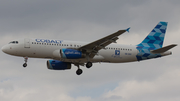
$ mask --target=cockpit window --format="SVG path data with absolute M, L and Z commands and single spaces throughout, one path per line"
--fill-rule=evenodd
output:
M 18 44 L 18 41 L 13 41 L 8 44 Z

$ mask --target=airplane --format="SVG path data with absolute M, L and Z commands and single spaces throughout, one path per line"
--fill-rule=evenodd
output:
M 88 68 L 92 67 L 93 63 L 103 62 L 110 63 L 119 63 L 132 62 L 139 61 L 156 58 L 161 57 L 172 54 L 172 52 L 168 50 L 176 46 L 177 46 L 177 44 L 173 44 L 163 47 L 163 43 L 166 31 L 167 25 L 169 23 L 161 21 L 155 27 L 147 36 L 142 42 L 136 45 L 124 45 L 118 44 L 117 45 L 116 40 L 120 39 L 117 37 L 123 34 L 123 33 L 128 32 L 130 28 L 122 30 L 120 30 L 114 33 L 97 40 L 90 43 L 84 42 L 69 41 L 63 40 L 52 39 L 36 38 L 27 38 L 21 39 L 14 41 L 12 41 L 8 44 L 2 47 L 2 51 L 7 54 L 23 57 L 25 62 L 22 67 L 26 67 L 28 58 L 40 58 L 49 59 L 51 60 L 47 60 L 47 68 L 51 70 L 66 70 L 71 69 L 71 65 L 73 64 L 78 67 L 77 71 L 76 72 L 77 75 L 81 75 L 83 71 L 80 68 L 80 66 L 85 66 Z

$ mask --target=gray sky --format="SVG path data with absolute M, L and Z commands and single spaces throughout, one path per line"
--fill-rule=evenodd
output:
M 76 76 L 77 67 L 73 66 L 71 70 L 63 71 L 56 71 L 48 70 L 46 66 L 46 59 L 28 59 L 28 68 L 23 68 L 24 59 L 21 57 L 14 57 L 0 52 L 0 101 L 33 101 L 31 100 L 54 101 L 58 100 L 67 101 L 114 101 L 161 101 L 180 101 L 180 76 L 179 59 L 180 61 L 179 45 L 170 51 L 173 51 L 173 55 L 161 58 L 138 62 L 118 64 L 99 63 L 93 64 L 93 68 L 89 69 L 82 67 L 84 73 L 80 76 Z M 115 32 L 121 29 L 125 29 L 131 26 L 130 33 L 126 33 L 120 36 L 118 42 L 120 44 L 131 44 L 135 45 L 141 42 L 159 21 L 168 21 L 168 27 L 164 43 L 164 46 L 175 43 L 175 44 L 179 44 L 180 23 L 179 18 L 180 1 L 178 0 L 129 0 L 75 0 L 50 0 L 0 0 L 0 47 L 15 39 L 28 37 L 37 38 L 47 38 L 69 40 L 86 41 L 91 42 L 105 36 Z

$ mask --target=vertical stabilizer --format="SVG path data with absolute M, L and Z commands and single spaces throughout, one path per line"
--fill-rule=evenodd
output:
M 143 41 L 139 44 L 136 46 L 143 47 L 149 47 L 151 49 L 157 49 L 162 47 L 163 45 L 163 43 L 167 27 L 167 24 L 169 23 L 165 22 L 159 22 L 155 27 Z

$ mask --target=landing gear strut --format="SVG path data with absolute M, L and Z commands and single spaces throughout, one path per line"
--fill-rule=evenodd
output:
M 25 64 L 24 62 L 23 67 L 27 67 L 27 63 L 28 57 L 24 57 Z
M 92 67 L 92 62 L 87 62 L 86 65 L 87 69 L 88 68 Z

